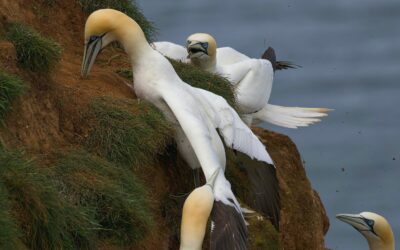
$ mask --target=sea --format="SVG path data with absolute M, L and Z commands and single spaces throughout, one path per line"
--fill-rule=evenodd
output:
M 302 66 L 298 69 L 276 72 L 270 103 L 287 106 L 324 107 L 335 109 L 320 123 L 307 128 L 287 129 L 268 124 L 261 124 L 265 128 L 288 135 L 296 144 L 302 156 L 307 173 L 313 187 L 320 195 L 330 220 L 330 229 L 326 236 L 326 246 L 331 249 L 349 250 L 368 249 L 365 239 L 351 227 L 335 218 L 337 213 L 358 213 L 364 211 L 372 211 L 383 215 L 391 224 L 400 246 L 400 0 L 337 0 L 333 1 L 289 0 L 204 0 L 200 1 L 166 0 L 137 1 L 147 17 L 153 21 L 158 29 L 158 41 L 169 41 L 184 45 L 187 37 L 194 32 L 207 32 L 215 37 L 219 46 L 230 46 L 251 57 L 259 58 L 269 45 L 275 49 L 278 60 L 288 60 Z

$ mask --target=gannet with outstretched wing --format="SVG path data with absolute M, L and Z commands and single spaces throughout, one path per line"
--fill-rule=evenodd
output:
M 370 212 L 363 212 L 359 214 L 339 214 L 335 217 L 344 222 L 349 224 L 362 234 L 367 240 L 369 245 L 370 250 L 395 250 L 395 242 L 393 232 L 390 225 L 385 218 L 380 215 Z
M 113 41 L 119 41 L 129 56 L 133 67 L 134 83 L 133 88 L 137 96 L 152 103 L 162 111 L 168 121 L 172 123 L 176 131 L 186 136 L 179 138 L 188 141 L 189 149 L 186 153 L 197 160 L 202 169 L 207 181 L 209 181 L 213 173 L 219 169 L 215 182 L 214 191 L 215 206 L 214 210 L 224 209 L 226 213 L 224 218 L 211 218 L 219 223 L 212 232 L 211 236 L 213 249 L 246 249 L 246 229 L 240 206 L 232 192 L 230 184 L 226 179 L 223 172 L 226 161 L 224 145 L 218 133 L 222 136 L 226 145 L 249 156 L 272 165 L 272 161 L 264 146 L 246 125 L 242 121 L 238 115 L 227 103 L 223 98 L 207 91 L 192 87 L 180 79 L 167 59 L 158 52 L 152 49 L 146 40 L 142 30 L 137 23 L 126 15 L 118 11 L 110 9 L 102 9 L 94 12 L 88 17 L 85 27 L 85 48 L 81 73 L 83 77 L 87 76 L 99 52 Z M 221 220 L 226 218 L 231 220 Z
M 215 40 L 211 35 L 203 33 L 197 33 L 188 37 L 187 42 L 187 53 L 185 56 L 183 47 L 172 43 L 164 42 L 160 42 L 154 43 L 154 47 L 164 55 L 171 58 L 184 61 L 183 57 L 189 57 L 191 63 L 201 68 L 210 72 L 217 73 L 228 78 L 234 86 L 237 105 L 241 113 L 242 118 L 249 126 L 254 119 L 264 121 L 280 126 L 290 128 L 304 127 L 320 121 L 320 118 L 326 116 L 329 109 L 321 108 L 285 107 L 268 103 L 272 88 L 274 71 L 282 69 L 293 68 L 297 66 L 289 62 L 281 61 L 276 61 L 275 51 L 269 47 L 262 56 L 262 59 L 253 59 L 229 47 L 218 48 Z

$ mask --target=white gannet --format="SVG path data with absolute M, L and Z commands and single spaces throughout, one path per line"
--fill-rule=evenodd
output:
M 342 221 L 351 225 L 357 230 L 367 239 L 369 246 L 370 250 L 395 250 L 395 242 L 393 233 L 390 225 L 385 218 L 380 215 L 370 212 L 363 212 L 359 214 L 340 214 L 336 215 L 336 218 Z
M 193 190 L 186 199 L 182 211 L 181 231 L 180 244 L 180 250 L 202 250 L 202 245 L 206 230 L 207 222 L 213 207 L 214 199 L 213 189 L 215 180 L 217 176 L 218 172 L 215 172 L 211 177 L 209 181 L 204 185 Z
M 207 91 L 192 87 L 181 80 L 168 60 L 158 52 L 151 48 L 138 24 L 128 16 L 118 11 L 110 9 L 102 9 L 94 12 L 88 17 L 85 27 L 85 47 L 81 73 L 84 78 L 88 75 L 99 52 L 111 42 L 119 41 L 130 58 L 133 70 L 134 82 L 133 88 L 137 96 L 152 103 L 162 111 L 167 120 L 173 124 L 176 131 L 182 135 L 180 139 L 184 138 L 188 142 L 185 154 L 200 165 L 207 181 L 209 181 L 213 173 L 218 170 L 214 188 L 214 210 L 224 209 L 224 215 L 218 218 L 212 217 L 220 213 L 213 211 L 211 216 L 213 227 L 211 235 L 212 249 L 246 249 L 247 243 L 247 232 L 239 203 L 232 192 L 230 184 L 224 175 L 226 159 L 223 143 L 219 135 L 223 137 L 225 145 L 238 151 L 245 153 L 251 157 L 269 164 L 273 164 L 271 159 L 264 146 L 223 98 Z
M 329 109 L 321 108 L 285 107 L 268 103 L 272 88 L 274 71 L 280 69 L 292 68 L 296 66 L 288 62 L 280 61 L 276 61 L 275 51 L 269 47 L 262 56 L 262 59 L 253 59 L 229 47 L 218 48 L 215 40 L 211 35 L 204 33 L 196 33 L 188 37 L 186 47 L 187 51 L 184 55 L 185 48 L 175 44 L 167 42 L 158 42 L 154 43 L 154 47 L 164 55 L 170 58 L 187 62 L 183 57 L 189 57 L 191 63 L 207 71 L 227 77 L 234 86 L 236 101 L 238 107 L 242 118 L 248 125 L 252 124 L 253 119 L 264 121 L 280 126 L 290 128 L 304 127 L 320 121 L 320 118 L 326 116 Z

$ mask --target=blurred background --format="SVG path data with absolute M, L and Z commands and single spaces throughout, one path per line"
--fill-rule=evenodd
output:
M 289 135 L 296 144 L 304 160 L 307 173 L 314 187 L 320 194 L 330 219 L 331 226 L 326 238 L 326 246 L 332 249 L 367 249 L 367 243 L 353 228 L 335 219 L 336 213 L 358 213 L 362 211 L 374 211 L 386 217 L 393 227 L 396 239 L 400 241 L 400 29 L 400 0 L 347 0 L 321 1 L 255 0 L 251 1 L 231 0 L 173 1 L 155 0 L 151 1 L 138 1 L 146 16 L 153 21 L 159 29 L 158 39 L 183 44 L 189 34 L 206 31 L 215 37 L 219 46 L 229 46 L 258 59 L 268 46 L 273 46 L 280 60 L 289 60 L 301 65 L 301 69 L 276 72 L 270 103 L 289 106 L 326 107 L 336 109 L 319 124 L 306 128 L 292 130 L 264 124 L 266 128 Z

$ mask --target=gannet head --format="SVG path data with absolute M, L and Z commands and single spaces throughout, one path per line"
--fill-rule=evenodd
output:
M 181 250 L 192 249 L 202 249 L 202 245 L 205 234 L 207 223 L 209 217 L 213 206 L 214 200 L 213 189 L 219 170 L 217 170 L 210 178 L 208 182 L 204 185 L 192 191 L 185 201 L 183 208 L 182 214 L 181 231 L 181 241 L 180 248 Z
M 86 77 L 89 73 L 97 56 L 101 50 L 114 41 L 120 41 L 122 44 L 125 50 L 144 43 L 148 45 L 143 32 L 138 24 L 124 13 L 111 9 L 101 9 L 92 13 L 88 18 L 85 25 L 84 38 L 84 53 L 81 71 L 81 76 Z
M 394 238 L 392 230 L 390 225 L 385 218 L 375 213 L 369 212 L 363 212 L 359 214 L 340 214 L 336 215 L 336 218 L 351 225 L 363 235 L 367 240 L 371 249 L 380 249 L 384 250 L 389 249 L 394 250 Z
M 216 58 L 216 53 L 217 45 L 215 39 L 211 35 L 204 33 L 196 33 L 191 35 L 187 38 L 187 42 L 186 47 L 188 52 L 188 56 L 194 64 L 199 64 L 199 66 L 204 66 L 201 64 L 206 64 L 214 62 Z

